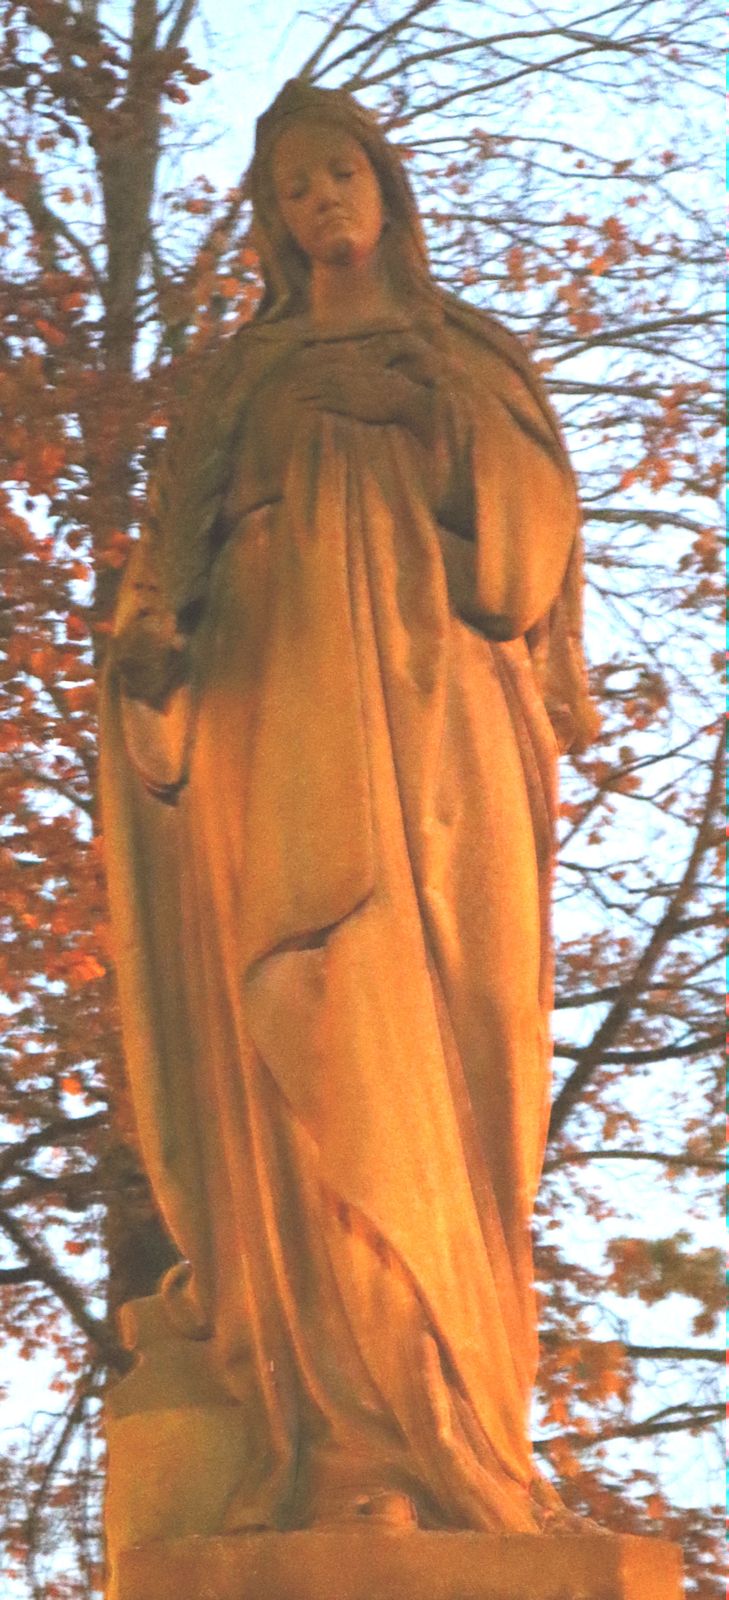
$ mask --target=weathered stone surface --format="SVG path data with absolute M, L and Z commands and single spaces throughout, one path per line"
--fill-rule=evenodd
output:
M 396 1532 L 370 1529 L 165 1541 L 126 1551 L 121 1558 L 119 1600 L 681 1600 L 681 1557 L 676 1547 L 658 1541 L 604 1536 L 492 1536 L 475 1533 Z
M 538 1355 L 529 1226 L 541 1166 L 548 1104 L 549 902 L 556 802 L 554 733 L 583 745 L 590 727 L 581 657 L 577 486 L 530 358 L 496 321 L 442 293 L 428 272 L 419 220 L 398 155 L 372 116 L 347 93 L 291 82 L 258 124 L 250 190 L 267 280 L 267 313 L 226 343 L 187 389 L 158 466 L 147 530 L 124 577 L 103 691 L 102 804 L 124 1038 L 141 1155 L 180 1260 L 152 1297 L 127 1309 L 125 1338 L 137 1365 L 108 1395 L 107 1543 L 113 1600 L 124 1551 L 126 1596 L 181 1600 L 283 1596 L 520 1596 L 538 1570 L 541 1596 L 574 1600 L 582 1580 L 566 1554 L 550 1579 L 536 1539 L 556 1522 L 528 1442 L 529 1400 Z M 437 1528 L 499 1529 L 528 1543 L 422 1535 L 394 1544 L 392 1514 Z M 602 1544 L 581 1590 L 588 1600 L 622 1596 L 615 1545 Z M 352 181 L 347 204 L 330 205 L 340 167 Z M 333 1530 L 251 1539 L 254 1528 Z M 365 1526 L 342 1520 L 363 1503 L 373 1512 Z

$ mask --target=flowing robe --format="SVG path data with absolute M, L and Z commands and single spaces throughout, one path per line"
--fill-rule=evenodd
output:
M 437 437 L 430 453 L 402 426 L 376 426 L 299 407 L 293 389 L 297 359 L 318 338 L 303 324 L 254 325 L 237 343 L 234 380 L 213 382 L 169 449 L 154 538 L 132 565 L 118 615 L 121 629 L 156 586 L 171 611 L 194 618 L 191 679 L 160 713 L 129 699 L 112 667 L 104 697 L 103 800 L 125 1045 L 142 1152 L 162 1214 L 188 1266 L 166 1285 L 169 1316 L 193 1336 L 207 1338 L 222 1381 L 250 1416 L 251 1447 L 225 1526 L 291 1526 L 326 1520 L 354 1495 L 392 1489 L 411 1495 L 424 1525 L 529 1531 L 540 1524 L 527 1417 L 536 1353 L 529 1226 L 544 1144 L 548 1105 L 549 903 L 556 744 L 527 642 L 558 614 L 576 544 L 576 491 L 550 414 L 511 343 L 483 344 L 455 313 L 445 323 Z M 352 360 L 369 337 L 388 338 L 384 328 L 350 335 Z

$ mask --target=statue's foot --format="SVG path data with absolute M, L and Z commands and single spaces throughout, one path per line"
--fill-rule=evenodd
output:
M 220 1530 L 221 1534 L 256 1534 L 276 1531 L 276 1525 L 268 1510 L 261 1506 L 251 1502 L 244 1494 L 236 1493 L 227 1505 L 224 1520 Z
M 235 1512 L 226 1516 L 222 1527 L 220 1531 L 222 1535 L 255 1535 L 279 1531 L 270 1521 L 257 1520 L 254 1514 L 249 1515 L 244 1512 Z
M 414 1503 L 406 1494 L 395 1491 L 383 1490 L 373 1493 L 354 1496 L 343 1496 L 340 1502 L 331 1501 L 325 1505 L 320 1505 L 307 1525 L 312 1529 L 321 1531 L 331 1528 L 347 1526 L 384 1526 L 394 1528 L 417 1528 L 418 1522 Z

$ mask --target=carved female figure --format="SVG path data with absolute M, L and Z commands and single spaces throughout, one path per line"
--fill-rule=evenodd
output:
M 536 1531 L 551 1514 L 529 1450 L 527 1417 L 536 1353 L 529 1230 L 548 1112 L 549 900 L 556 727 L 578 741 L 587 729 L 579 647 L 577 506 L 574 483 L 554 419 L 522 349 L 498 324 L 435 287 L 408 181 L 373 118 L 346 94 L 289 84 L 259 125 L 252 184 L 266 295 L 256 319 L 225 344 L 181 405 L 157 481 L 150 529 L 127 575 L 105 698 L 104 801 L 125 1041 L 142 1150 L 161 1210 L 184 1259 L 161 1289 L 170 1321 L 189 1337 L 206 1340 L 221 1383 L 247 1412 L 251 1447 L 224 1522 L 231 1528 L 313 1526 L 364 1516 L 436 1527 Z

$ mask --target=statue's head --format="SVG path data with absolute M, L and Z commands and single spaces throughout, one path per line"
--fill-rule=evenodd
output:
M 389 145 L 374 116 L 345 91 L 320 89 L 292 79 L 259 121 L 251 177 L 255 237 L 261 258 L 266 290 L 261 313 L 292 315 L 306 307 L 312 260 L 362 259 L 367 253 L 378 252 L 394 292 L 412 305 L 412 297 L 434 301 L 434 286 L 429 272 L 426 246 L 411 187 L 396 151 Z M 301 171 L 322 174 L 321 182 L 330 186 L 331 205 L 314 205 Z

